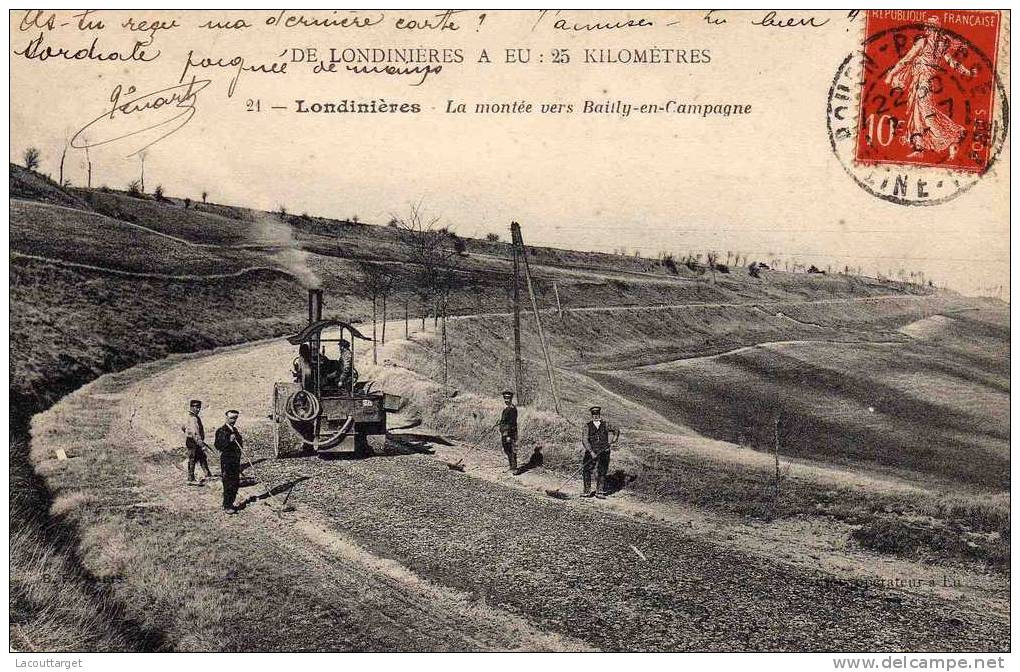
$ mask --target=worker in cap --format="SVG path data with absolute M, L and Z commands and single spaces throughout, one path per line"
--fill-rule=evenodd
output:
M 185 436 L 185 444 L 188 456 L 187 465 L 187 485 L 200 486 L 211 476 L 205 451 L 211 449 L 205 441 L 204 427 L 200 415 L 202 408 L 202 402 L 196 398 L 189 401 L 189 413 L 186 421 L 182 424 L 181 429 Z M 201 466 L 205 475 L 201 481 L 195 481 L 195 464 Z
M 354 368 L 353 353 L 350 342 L 344 338 L 340 338 L 338 343 L 339 357 L 337 361 L 337 367 L 338 387 L 342 389 L 346 389 L 353 386 L 357 379 L 358 374 Z
M 357 373 L 353 365 L 353 352 L 350 342 L 344 338 L 340 338 L 337 343 L 338 351 L 337 359 L 331 359 L 324 354 L 320 354 L 320 368 L 324 383 L 326 386 L 344 390 L 351 389 L 353 383 L 357 381 Z
M 609 467 L 611 446 L 619 437 L 619 430 L 610 424 L 601 417 L 601 406 L 591 406 L 589 410 L 591 417 L 582 430 L 582 443 L 585 448 L 582 457 L 583 497 L 606 498 L 605 482 Z M 593 470 L 597 473 L 595 493 L 591 493 L 591 479 Z
M 236 426 L 236 422 L 239 415 L 239 411 L 231 409 L 225 412 L 225 424 L 216 430 L 214 446 L 220 453 L 223 494 L 222 503 L 223 511 L 228 514 L 237 514 L 235 499 L 239 488 L 243 439 Z
M 502 448 L 507 457 L 510 471 L 517 472 L 518 413 L 517 408 L 513 402 L 514 393 L 506 389 L 502 394 L 505 406 L 502 410 L 498 426 L 500 432 Z

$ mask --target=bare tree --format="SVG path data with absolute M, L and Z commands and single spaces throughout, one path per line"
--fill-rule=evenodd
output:
M 421 329 L 423 332 L 426 328 L 426 321 L 429 311 L 430 301 L 429 297 L 430 297 L 429 289 L 419 285 L 416 292 L 418 298 L 419 304 L 421 324 Z
M 712 273 L 713 285 L 716 281 L 716 268 L 718 263 L 719 255 L 717 251 L 712 250 L 707 253 L 706 256 L 707 263 Z
M 431 300 L 434 306 L 435 322 L 442 321 L 443 389 L 448 390 L 448 362 L 447 317 L 450 295 L 456 288 L 455 266 L 459 256 L 453 246 L 448 228 L 438 226 L 441 217 L 426 214 L 420 201 L 411 204 L 405 217 L 394 216 L 398 223 L 397 227 L 400 238 L 406 249 L 410 262 L 416 266 L 417 285 L 422 303 Z
M 64 176 L 64 168 L 68 147 L 68 141 L 65 135 L 65 144 L 63 149 L 59 166 L 59 183 L 61 187 L 65 187 Z
M 360 269 L 364 277 L 364 286 L 372 301 L 372 333 L 373 365 L 378 363 L 377 353 L 378 345 L 377 333 L 378 319 L 377 305 L 381 297 L 383 302 L 383 343 L 385 339 L 386 298 L 390 292 L 393 284 L 393 279 L 390 275 L 385 265 L 366 262 L 360 263 Z
M 147 156 L 147 151 L 142 151 L 138 153 L 140 164 L 140 177 L 139 181 L 141 192 L 144 193 L 145 191 L 145 183 L 144 179 L 145 175 L 144 172 L 145 160 Z
M 382 316 L 381 339 L 383 346 L 386 342 L 386 329 L 388 316 L 387 307 L 387 301 L 394 285 L 394 278 L 387 274 L 385 281 L 382 285 L 381 300 L 382 298 Z
M 87 169 L 87 188 L 91 188 L 92 182 L 92 164 L 90 156 L 88 138 L 83 136 L 83 141 L 84 145 Z
M 29 147 L 24 151 L 23 156 L 24 166 L 29 170 L 34 171 L 38 169 L 40 162 L 40 152 L 38 148 L 34 147 Z

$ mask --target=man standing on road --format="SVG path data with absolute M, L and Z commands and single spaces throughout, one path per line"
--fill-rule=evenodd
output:
M 216 430 L 214 446 L 220 453 L 223 494 L 222 504 L 224 512 L 230 514 L 237 514 L 237 508 L 234 503 L 239 487 L 243 440 L 235 425 L 240 412 L 236 410 L 228 410 L 225 415 L 226 423 Z
M 517 408 L 513 403 L 513 392 L 505 390 L 502 394 L 505 404 L 498 425 L 501 437 L 501 442 L 503 450 L 507 456 L 510 471 L 517 472 L 518 413 Z
M 205 442 L 204 426 L 200 418 L 202 404 L 201 400 L 191 400 L 189 404 L 189 416 L 181 428 L 185 436 L 185 443 L 188 455 L 187 468 L 188 479 L 186 484 L 194 486 L 202 486 L 207 478 L 211 478 L 211 473 L 209 469 L 205 451 L 210 449 Z M 196 463 L 200 465 L 205 473 L 202 481 L 195 481 L 195 467 Z
M 584 427 L 582 431 L 582 443 L 584 447 L 584 453 L 582 457 L 583 491 L 583 497 L 589 497 L 594 496 L 602 499 L 606 497 L 605 488 L 605 482 L 609 466 L 611 445 L 619 439 L 619 430 L 602 419 L 600 406 L 593 406 L 589 409 L 592 418 Z M 596 489 L 593 495 L 591 491 L 591 477 L 593 469 L 597 472 Z M 609 441 L 612 434 L 613 440 Z

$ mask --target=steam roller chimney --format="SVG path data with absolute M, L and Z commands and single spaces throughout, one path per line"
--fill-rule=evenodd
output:
M 322 320 L 322 301 L 323 293 L 322 289 L 308 289 L 308 318 L 310 324 Z

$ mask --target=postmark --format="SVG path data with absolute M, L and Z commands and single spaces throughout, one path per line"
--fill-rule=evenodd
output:
M 828 95 L 827 124 L 831 148 L 846 172 L 867 192 L 886 201 L 903 205 L 928 206 L 944 203 L 967 191 L 992 169 L 1008 132 L 1008 97 L 997 73 L 996 59 L 1001 18 L 998 12 L 935 10 L 868 10 L 863 47 L 843 60 L 834 78 Z

